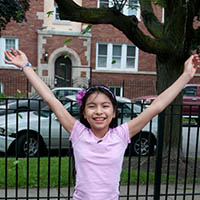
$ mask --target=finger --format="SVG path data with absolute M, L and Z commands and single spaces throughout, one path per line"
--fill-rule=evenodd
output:
M 11 64 L 12 62 L 8 60 L 4 59 L 4 62 L 8 64 Z
M 17 55 L 16 51 L 12 48 L 10 48 L 11 52 L 16 56 Z
M 16 50 L 16 51 L 18 55 L 22 55 L 24 53 L 20 50 Z
M 16 56 L 12 56 L 14 55 L 8 50 L 6 50 L 7 56 L 8 58 L 9 56 L 9 60 L 11 57 L 11 59 L 15 57 Z
M 6 60 L 10 60 L 8 61 L 12 60 L 12 57 L 10 55 L 8 50 L 6 50 L 5 53 Z
M 193 61 L 197 64 L 198 63 L 200 63 L 200 59 L 198 54 L 195 54 L 194 57 Z

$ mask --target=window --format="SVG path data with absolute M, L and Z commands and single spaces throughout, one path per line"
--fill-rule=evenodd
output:
M 104 67 L 107 65 L 107 45 L 105 44 L 101 44 L 100 46 L 99 44 L 98 55 L 98 67 L 101 67 L 99 68 Z
M 125 15 L 129 16 L 132 15 L 136 15 L 139 19 L 140 12 L 139 5 L 139 1 L 137 0 L 127 0 L 127 2 L 123 9 L 122 8 L 122 13 Z M 114 4 L 113 0 L 99 0 L 98 2 L 98 6 L 99 8 L 103 8 L 112 7 Z
M 99 3 L 99 7 L 102 8 L 108 8 L 109 6 L 109 0 L 100 0 Z
M 133 68 L 135 64 L 135 48 L 132 46 L 127 46 L 127 55 L 126 60 L 127 58 L 126 62 L 127 64 L 127 68 Z
M 59 23 L 61 22 L 64 23 L 68 23 L 71 21 L 67 20 L 61 20 L 59 16 L 59 9 L 57 5 L 55 5 L 54 8 L 54 20 Z
M 59 14 L 59 10 L 58 6 L 55 6 L 55 13 L 54 11 L 55 15 L 55 20 L 60 20 Z
M 97 54 L 96 61 L 96 68 L 99 69 L 119 70 L 137 70 L 137 60 L 138 50 L 135 46 L 131 45 L 123 44 L 118 44 L 106 43 L 108 44 L 101 43 L 97 43 L 97 51 L 96 56 Z
M 16 50 L 17 48 L 18 50 L 18 40 L 19 39 L 10 37 L 6 38 L 2 38 L 4 37 L 0 38 L 0 65 L 1 69 L 3 67 L 8 67 L 12 65 L 10 65 L 5 63 L 4 61 L 5 57 L 4 52 L 7 48 L 8 49 L 12 48 Z
M 122 87 L 116 86 L 109 86 L 109 88 L 113 93 L 115 96 L 121 96 L 122 98 L 123 94 L 123 90 Z
M 120 68 L 121 66 L 121 55 L 122 57 L 121 52 L 121 45 L 113 45 L 113 48 L 112 55 L 113 53 L 112 58 L 112 64 L 113 62 L 112 66 L 111 64 L 112 68 Z

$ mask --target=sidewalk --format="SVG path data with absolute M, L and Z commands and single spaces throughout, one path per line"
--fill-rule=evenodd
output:
M 48 188 L 40 188 L 39 193 L 39 195 L 37 195 L 37 188 L 32 188 L 28 190 L 28 195 L 26 189 L 18 189 L 18 198 L 21 199 L 27 199 L 26 197 L 28 196 L 28 199 L 36 200 L 37 200 L 37 196 L 39 196 L 39 199 L 48 199 L 48 195 L 50 200 L 57 200 L 58 198 L 58 188 L 51 188 L 48 192 Z M 129 200 L 153 200 L 153 186 L 149 184 L 148 193 L 147 193 L 146 189 L 147 191 L 146 185 L 140 185 L 137 189 L 137 185 L 131 185 L 129 189 L 130 193 L 128 194 L 133 195 L 135 196 L 133 197 L 129 197 Z M 192 185 L 188 185 L 186 186 L 185 195 L 185 200 L 199 200 L 200 198 L 200 185 L 196 185 L 195 189 L 195 193 L 199 194 L 193 197 L 195 198 L 192 198 Z M 73 188 L 72 188 L 68 191 L 68 188 L 60 188 L 60 199 L 64 200 L 68 200 L 68 192 L 69 192 L 70 192 L 71 197 L 73 193 Z M 166 192 L 166 186 L 162 184 L 161 189 L 161 194 L 160 200 L 175 200 L 174 196 L 170 195 L 168 195 L 167 199 L 166 197 L 161 195 L 167 193 Z M 184 185 L 179 185 L 176 192 L 176 193 L 180 195 L 176 197 L 176 200 L 183 200 L 184 189 Z M 15 195 L 16 197 L 16 189 L 8 189 L 7 192 L 7 197 L 9 197 L 9 200 L 16 200 Z M 124 195 L 126 197 L 121 197 L 120 200 L 126 200 L 127 198 L 127 186 L 121 186 L 120 189 L 120 195 Z M 174 185 L 169 185 L 168 188 L 168 194 L 173 194 L 175 193 L 175 189 Z M 5 189 L 0 189 L 0 199 L 6 199 L 5 196 Z M 139 196 L 140 197 L 136 198 L 136 195 L 138 191 Z M 146 198 L 146 194 L 150 195 L 151 197 Z

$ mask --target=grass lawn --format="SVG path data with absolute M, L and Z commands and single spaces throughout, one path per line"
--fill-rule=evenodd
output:
M 20 158 L 18 161 L 14 158 L 7 158 L 7 171 L 5 165 L 6 163 L 5 158 L 0 158 L 0 173 L 1 171 L 0 180 L 0 188 L 5 188 L 5 181 L 7 177 L 7 187 L 16 187 L 16 174 L 18 174 L 18 187 L 25 188 L 28 180 L 30 188 L 38 186 L 38 158 L 30 158 L 27 162 L 27 158 Z M 39 187 L 47 187 L 49 181 L 51 187 L 57 187 L 59 184 L 59 180 L 58 176 L 60 171 L 61 176 L 60 177 L 60 187 L 69 185 L 74 186 L 74 180 L 72 177 L 72 171 L 69 178 L 69 157 L 61 157 L 61 164 L 59 165 L 59 157 L 51 157 L 50 160 L 46 157 L 41 157 L 39 160 Z M 139 177 L 139 183 L 142 184 L 147 184 L 145 183 L 153 184 L 155 175 L 153 172 L 149 172 L 148 177 L 146 172 L 140 171 L 140 176 L 138 177 L 137 171 L 131 169 L 130 174 L 130 184 L 137 184 L 137 180 Z M 121 176 L 121 184 L 125 186 L 128 182 L 128 169 L 123 169 Z M 175 176 L 169 176 L 169 183 L 175 183 Z M 166 176 L 164 173 L 162 176 L 162 184 L 166 184 Z M 180 179 L 178 183 L 184 183 L 184 179 Z M 29 170 L 28 172 L 29 176 L 27 178 L 27 166 L 29 166 Z M 188 178 L 188 182 L 192 184 L 192 179 Z M 200 183 L 199 177 L 196 182 Z M 50 162 L 50 170 L 48 167 Z M 47 177 L 49 173 L 49 178 Z

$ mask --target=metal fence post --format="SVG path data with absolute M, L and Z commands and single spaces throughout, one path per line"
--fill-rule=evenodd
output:
M 155 172 L 154 189 L 154 200 L 160 200 L 160 194 L 161 184 L 162 162 L 163 150 L 163 146 L 164 140 L 163 142 L 164 137 L 164 133 L 165 117 L 165 110 L 158 115 L 158 130 L 157 139 L 158 143 L 157 143 L 156 160 Z

